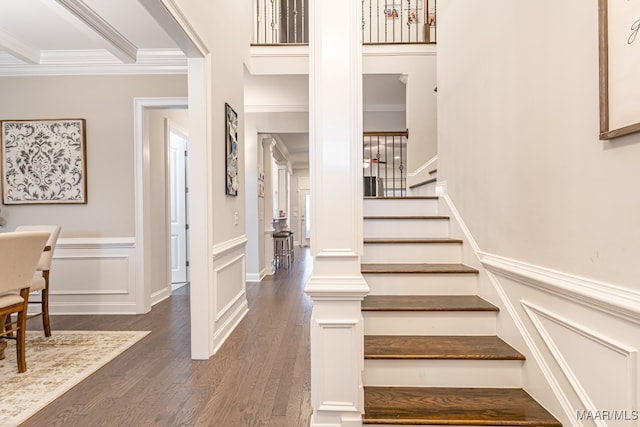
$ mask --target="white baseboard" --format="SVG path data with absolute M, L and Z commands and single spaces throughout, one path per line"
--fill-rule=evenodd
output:
M 261 282 L 263 278 L 267 275 L 267 270 L 268 269 L 264 268 L 258 273 L 247 273 L 246 277 L 246 281 L 249 283 L 257 283 Z
M 237 305 L 226 317 L 220 324 L 216 324 L 213 346 L 213 353 L 215 354 L 224 343 L 229 336 L 246 315 L 249 310 L 246 298 L 240 298 Z
M 171 295 L 172 287 L 169 287 L 162 289 L 151 294 L 151 304 L 152 306 L 170 297 L 171 297 Z

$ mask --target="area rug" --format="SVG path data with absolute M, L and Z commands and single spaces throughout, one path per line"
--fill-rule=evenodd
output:
M 15 342 L 9 342 L 5 352 L 6 359 L 0 361 L 0 427 L 16 426 L 93 373 L 147 335 L 150 331 L 54 331 L 51 337 L 45 338 L 41 332 L 28 332 L 27 333 L 27 371 L 21 374 L 17 373 Z

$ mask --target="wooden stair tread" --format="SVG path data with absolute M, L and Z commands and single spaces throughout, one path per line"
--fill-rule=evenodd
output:
M 555 418 L 527 393 L 523 389 L 503 388 L 459 388 L 427 387 L 423 388 L 411 387 L 364 387 L 365 403 L 364 424 L 419 425 L 527 426 L 561 427 L 561 423 Z
M 460 244 L 464 242 L 460 239 L 448 238 L 408 238 L 364 238 L 364 244 L 373 244 L 377 243 L 392 244 L 410 244 L 433 243 L 456 244 Z
M 398 219 L 407 220 L 450 220 L 449 216 L 439 215 L 377 215 L 373 216 L 364 216 L 364 219 L 385 220 L 400 220 Z
M 522 354 L 496 336 L 429 336 L 407 335 L 364 335 L 364 349 L 365 359 L 452 359 L 495 360 L 524 360 L 525 358 Z
M 368 196 L 364 196 L 364 199 L 388 200 L 436 200 L 440 197 L 438 196 L 434 196 L 431 195 L 427 196 L 400 196 L 386 197 Z
M 438 273 L 453 274 L 457 273 L 470 274 L 478 274 L 478 270 L 463 264 L 446 263 L 428 264 L 430 263 L 414 264 L 368 264 L 361 264 L 361 271 L 364 275 L 366 273 L 385 274 L 400 273 L 404 274 L 417 273 L 429 273 L 434 274 Z
M 499 311 L 498 307 L 475 295 L 370 295 L 365 297 L 362 303 L 362 311 L 495 311 Z

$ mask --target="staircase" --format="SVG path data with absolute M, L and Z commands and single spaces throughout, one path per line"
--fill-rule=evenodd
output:
M 372 291 L 362 304 L 365 331 L 364 348 L 365 359 L 363 377 L 365 400 L 363 423 L 381 426 L 456 425 L 475 426 L 562 426 L 559 422 L 522 389 L 521 372 L 525 356 L 496 336 L 497 307 L 477 296 L 478 271 L 461 263 L 463 242 L 449 236 L 449 218 L 438 214 L 438 200 L 436 196 L 416 196 L 400 198 L 364 198 L 364 248 L 362 272 Z

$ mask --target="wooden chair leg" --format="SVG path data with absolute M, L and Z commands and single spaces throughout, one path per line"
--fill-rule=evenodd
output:
M 4 338 L 0 338 L 0 360 L 6 359 L 5 358 L 5 356 L 4 351 L 7 346 L 6 340 Z M 6 330 L 6 317 L 9 317 L 4 315 L 3 315 L 1 316 L 0 317 L 0 325 L 5 325 L 5 332 Z
M 42 273 L 45 280 L 45 288 L 41 291 L 42 311 L 42 316 L 44 333 L 46 337 L 51 337 L 51 330 L 49 316 L 49 296 L 48 292 L 49 284 L 49 271 L 45 269 Z
M 23 310 L 18 313 L 18 319 L 17 317 L 18 327 L 16 341 L 18 372 L 22 373 L 27 370 L 26 357 L 26 326 L 28 303 L 28 295 L 29 293 L 28 288 L 21 290 L 21 295 L 24 299 L 24 305 Z

